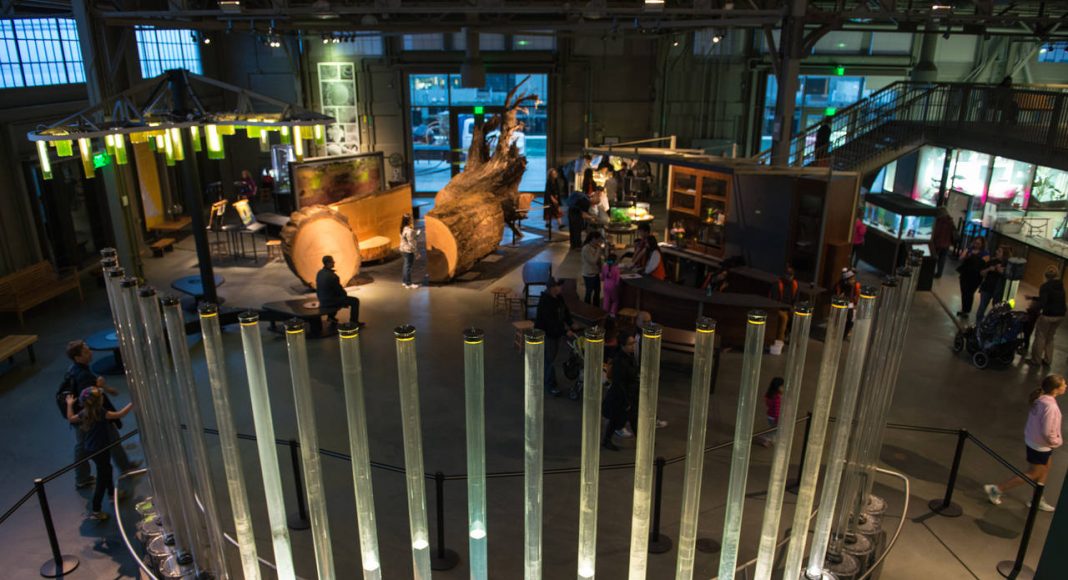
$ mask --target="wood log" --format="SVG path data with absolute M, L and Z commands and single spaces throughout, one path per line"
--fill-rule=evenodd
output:
M 360 272 L 361 258 L 358 241 L 345 216 L 335 210 L 323 205 L 312 205 L 291 214 L 290 221 L 281 231 L 283 255 L 288 266 L 303 283 L 314 289 L 317 272 L 321 269 L 323 256 L 330 255 L 335 259 L 335 270 L 342 284 L 345 285 Z
M 427 253 L 427 273 L 432 282 L 445 282 L 470 269 L 481 259 L 497 249 L 503 234 L 504 214 L 498 199 L 490 192 L 470 193 L 462 199 L 453 200 L 437 206 L 426 215 L 425 226 Z

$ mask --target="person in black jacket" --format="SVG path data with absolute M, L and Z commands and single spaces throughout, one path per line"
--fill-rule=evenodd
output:
M 322 257 L 323 268 L 316 274 L 316 293 L 321 308 L 332 309 L 350 308 L 350 321 L 359 325 L 359 311 L 360 301 L 355 297 L 349 296 L 341 284 L 338 276 L 334 271 L 335 262 L 332 256 L 328 255 Z
M 569 310 L 561 294 L 560 280 L 550 279 L 547 289 L 540 296 L 537 306 L 535 321 L 535 328 L 545 331 L 545 345 L 544 382 L 547 393 L 559 397 L 560 391 L 557 386 L 554 363 L 559 351 L 560 339 L 566 336 L 573 336 L 574 323 Z
M 546 226 L 547 235 L 551 235 L 552 230 L 551 226 L 553 220 L 557 220 L 559 229 L 563 230 L 562 212 L 561 207 L 564 201 L 567 197 L 567 184 L 557 168 L 551 168 L 548 173 L 543 202 L 543 216 Z
M 1035 336 L 1028 362 L 1035 365 L 1049 366 L 1051 361 L 1054 349 L 1054 340 L 1057 329 L 1063 320 L 1067 310 L 1064 286 L 1055 267 L 1051 266 L 1045 271 L 1045 282 L 1041 285 L 1038 297 L 1030 297 L 1038 301 L 1039 314 L 1035 328 Z
M 635 335 L 629 333 L 621 340 L 620 349 L 611 361 L 610 370 L 611 385 L 605 395 L 603 406 L 603 413 L 608 422 L 603 438 L 602 446 L 611 450 L 619 450 L 613 441 L 613 435 L 624 428 L 629 418 L 636 426 L 636 418 L 639 399 L 639 374 L 636 354 L 637 339 Z

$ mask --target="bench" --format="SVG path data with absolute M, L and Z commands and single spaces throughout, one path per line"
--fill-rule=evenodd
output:
M 23 313 L 36 306 L 53 298 L 72 290 L 77 290 L 80 300 L 84 301 L 80 280 L 76 269 L 64 269 L 58 272 L 49 261 L 43 261 L 0 278 L 0 312 L 13 312 L 17 314 L 20 326 L 24 324 Z
M 277 330 L 276 323 L 295 318 L 303 319 L 309 326 L 308 336 L 315 338 L 329 336 L 333 333 L 327 331 L 322 322 L 322 316 L 334 316 L 340 308 L 322 308 L 314 297 L 308 297 L 282 301 L 263 303 L 261 319 L 270 323 L 271 330 Z
M 149 246 L 152 251 L 154 257 L 162 257 L 165 252 L 173 251 L 176 240 L 172 238 L 162 238 L 149 245 Z
M 24 350 L 28 351 L 30 362 L 35 363 L 36 359 L 33 346 L 38 340 L 38 335 L 8 335 L 0 339 L 0 360 L 6 360 L 13 362 L 14 355 Z
M 382 260 L 389 256 L 391 243 L 389 238 L 384 236 L 374 236 L 359 242 L 360 257 L 362 262 L 372 262 Z
M 582 323 L 587 326 L 603 326 L 607 313 L 599 307 L 585 303 L 579 297 L 577 290 L 577 281 L 574 279 L 564 279 L 562 284 L 561 293 L 565 303 L 572 314 L 573 319 Z

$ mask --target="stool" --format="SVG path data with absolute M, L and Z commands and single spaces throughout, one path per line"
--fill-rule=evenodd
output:
M 513 347 L 522 353 L 524 346 L 526 332 L 534 328 L 534 322 L 529 320 L 523 320 L 519 321 L 513 321 L 512 324 L 514 331 Z
M 491 293 L 493 294 L 493 303 L 491 313 L 495 314 L 499 311 L 506 313 L 508 312 L 508 299 L 512 296 L 513 292 L 510 288 L 504 287 L 496 287 L 491 289 Z
M 274 260 L 281 261 L 282 259 L 281 240 L 277 239 L 268 239 L 266 242 L 267 262 L 270 262 Z
M 634 324 L 639 312 L 637 309 L 628 307 L 619 309 L 617 313 L 617 319 L 620 325 L 621 326 Z
M 516 297 L 511 295 L 506 298 L 507 312 L 511 319 L 520 320 L 526 317 L 526 308 L 524 300 L 520 297 Z

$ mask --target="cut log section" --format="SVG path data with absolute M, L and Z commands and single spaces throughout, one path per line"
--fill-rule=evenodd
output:
M 359 242 L 360 255 L 362 262 L 373 262 L 386 259 L 390 254 L 390 248 L 391 242 L 389 238 L 384 236 L 374 236 Z
M 489 192 L 470 193 L 462 199 L 458 199 L 436 206 L 425 218 L 427 257 L 427 273 L 432 282 L 445 282 L 470 269 L 482 258 L 496 250 L 503 235 L 504 215 L 499 199 Z
M 361 258 L 358 240 L 344 215 L 328 207 L 320 205 L 312 205 L 291 214 L 290 222 L 281 231 L 283 255 L 288 266 L 308 287 L 315 288 L 316 274 L 322 267 L 322 257 L 328 255 L 333 256 L 335 263 L 335 270 L 342 284 L 345 285 L 360 272 Z

